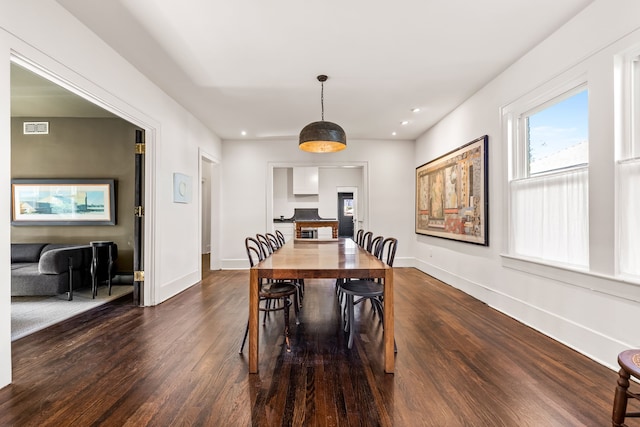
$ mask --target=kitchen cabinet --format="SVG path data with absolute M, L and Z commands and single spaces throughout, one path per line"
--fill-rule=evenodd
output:
M 293 195 L 317 195 L 319 186 L 318 179 L 319 174 L 318 167 L 293 167 Z

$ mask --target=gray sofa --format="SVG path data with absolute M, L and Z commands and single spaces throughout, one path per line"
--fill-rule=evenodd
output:
M 44 243 L 11 243 L 11 296 L 28 296 L 55 295 L 67 293 L 70 301 L 73 296 L 73 290 L 85 286 L 90 286 L 91 280 L 90 269 L 92 258 L 92 249 L 90 245 L 49 244 Z

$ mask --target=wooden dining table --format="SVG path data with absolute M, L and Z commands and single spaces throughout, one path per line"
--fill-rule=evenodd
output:
M 262 279 L 305 279 L 328 278 L 334 279 L 359 278 L 382 278 L 384 282 L 384 372 L 394 373 L 394 314 L 393 269 L 348 238 L 326 239 L 292 239 L 271 255 L 250 269 L 249 300 L 249 373 L 258 373 L 259 357 L 258 345 L 259 339 L 259 287 Z

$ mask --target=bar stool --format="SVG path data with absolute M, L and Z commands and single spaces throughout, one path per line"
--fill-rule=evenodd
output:
M 619 377 L 617 381 L 617 386 L 615 390 L 612 419 L 612 426 L 619 427 L 625 426 L 625 417 L 640 417 L 640 412 L 627 412 L 627 403 L 629 398 L 640 400 L 640 394 L 629 391 L 629 378 L 633 377 L 640 380 L 640 349 L 632 349 L 621 352 L 618 356 L 618 363 L 621 368 L 619 372 Z

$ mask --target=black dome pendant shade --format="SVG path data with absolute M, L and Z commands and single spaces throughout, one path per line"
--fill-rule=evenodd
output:
M 299 138 L 299 148 L 305 151 L 319 153 L 333 152 L 340 151 L 346 148 L 346 135 L 343 129 L 338 125 L 332 122 L 324 121 L 324 108 L 323 83 L 329 78 L 325 75 L 320 75 L 316 77 L 322 84 L 321 94 L 322 120 L 311 123 L 306 126 L 301 130 Z

